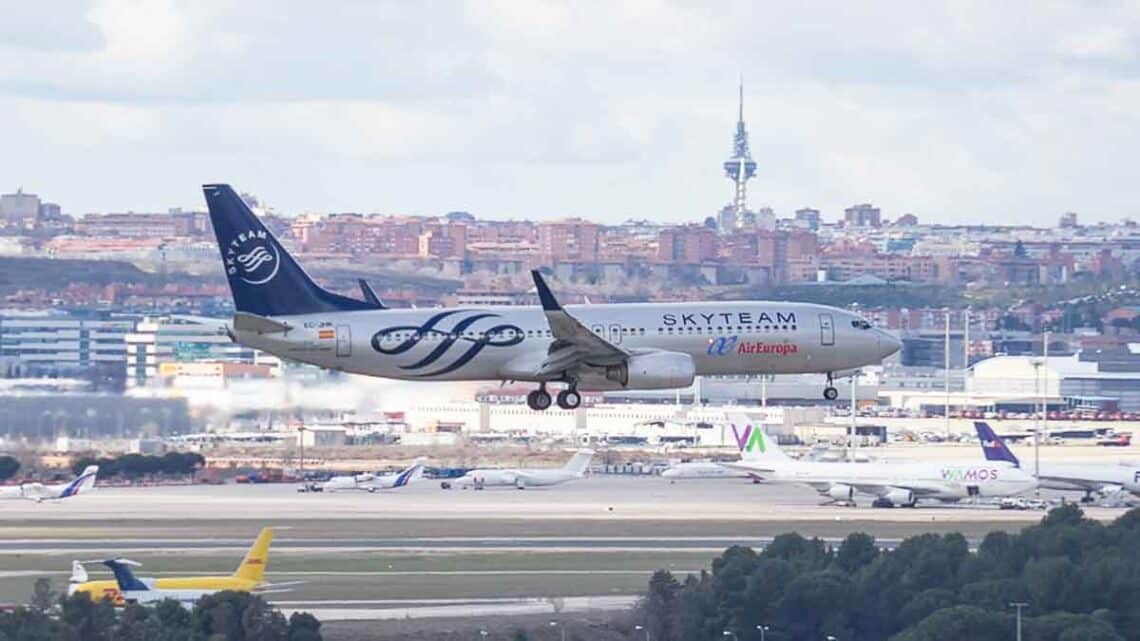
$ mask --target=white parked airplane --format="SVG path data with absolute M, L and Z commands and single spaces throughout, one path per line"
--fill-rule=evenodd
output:
M 373 493 L 379 490 L 402 488 L 422 478 L 424 464 L 426 459 L 418 457 L 408 469 L 396 473 L 375 475 L 371 474 L 347 475 L 333 477 L 321 485 L 321 490 L 332 492 L 354 490 L 365 491 Z
M 838 395 L 831 378 L 881 360 L 899 350 L 899 340 L 856 315 L 835 307 L 778 301 L 560 305 L 537 270 L 532 273 L 542 307 L 419 309 L 387 309 L 367 284 L 360 282 L 365 301 L 333 293 L 316 285 L 229 185 L 204 185 L 204 192 L 237 310 L 227 330 L 235 342 L 283 357 L 336 370 L 388 378 L 431 381 L 472 380 L 530 381 L 539 385 L 526 399 L 533 410 L 546 410 L 554 402 L 546 386 L 553 382 L 567 385 L 557 396 L 557 405 L 568 410 L 580 406 L 579 390 L 666 389 L 690 386 L 697 375 L 824 373 L 829 377 L 824 396 L 831 401 Z
M 583 449 L 576 452 L 562 468 L 529 468 L 479 469 L 471 470 L 467 474 L 451 483 L 454 487 L 480 489 L 487 487 L 497 487 L 512 486 L 518 489 L 556 485 L 582 478 L 586 471 L 594 452 L 588 449 Z
M 1037 476 L 1041 488 L 1085 492 L 1082 502 L 1091 502 L 1094 493 L 1106 496 L 1126 491 L 1134 495 L 1140 495 L 1140 466 L 1135 465 L 1082 462 L 1042 461 Z M 974 422 L 986 460 L 1008 463 L 1016 467 L 1022 467 L 1019 460 L 986 422 Z M 1036 465 L 1023 468 L 1030 473 L 1036 472 Z
M 661 473 L 661 477 L 670 481 L 700 479 L 735 478 L 749 478 L 749 474 L 740 470 L 726 467 L 720 463 L 712 461 L 691 461 L 672 465 Z
M 39 483 L 27 483 L 15 486 L 0 487 L 0 499 L 24 499 L 39 502 L 65 499 L 93 489 L 95 485 L 99 466 L 92 465 L 86 467 L 82 473 L 70 482 L 62 484 L 46 485 Z
M 1037 487 L 1033 477 L 1020 469 L 1003 463 L 880 462 L 876 464 L 837 462 L 799 461 L 789 458 L 780 448 L 776 440 L 767 436 L 759 426 L 754 428 L 749 425 L 746 429 L 750 446 L 755 448 L 751 455 L 747 455 L 738 463 L 724 463 L 729 467 L 753 473 L 767 481 L 808 485 L 836 502 L 855 506 L 856 493 L 875 497 L 874 505 L 914 507 L 920 499 L 954 502 L 973 497 L 1005 497 L 1025 493 Z

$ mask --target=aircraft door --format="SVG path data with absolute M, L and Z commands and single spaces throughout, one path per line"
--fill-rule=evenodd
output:
M 338 325 L 336 328 L 336 357 L 351 357 L 351 330 L 349 325 Z
M 835 343 L 835 331 L 833 315 L 829 313 L 820 313 L 819 318 L 821 337 L 821 345 L 826 346 L 833 346 Z
M 609 341 L 616 345 L 621 344 L 622 340 L 622 326 L 619 324 L 609 324 Z

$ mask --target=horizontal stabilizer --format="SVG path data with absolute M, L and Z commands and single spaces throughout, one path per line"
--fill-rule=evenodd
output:
M 261 316 L 244 312 L 236 312 L 234 315 L 234 329 L 240 331 L 252 331 L 260 334 L 281 333 L 289 331 L 292 327 L 286 323 Z

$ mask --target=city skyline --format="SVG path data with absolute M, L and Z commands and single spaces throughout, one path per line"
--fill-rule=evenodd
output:
M 1026 12 L 998 6 L 846 7 L 719 6 L 713 9 L 626 3 L 602 15 L 561 5 L 457 4 L 449 11 L 347 3 L 338 10 L 298 7 L 284 15 L 258 6 L 128 5 L 109 0 L 58 7 L 14 4 L 1 30 L 0 119 L 11 124 L 0 164 L 0 184 L 42 194 L 72 213 L 200 207 L 199 185 L 221 180 L 258 195 L 281 212 L 373 211 L 425 215 L 463 209 L 485 219 L 582 217 L 612 225 L 630 218 L 675 223 L 712 217 L 733 195 L 713 163 L 723 162 L 735 123 L 737 77 L 746 78 L 746 117 L 758 171 L 748 188 L 750 208 L 772 207 L 782 217 L 809 205 L 833 220 L 851 203 L 874 202 L 889 220 L 910 212 L 927 222 L 953 224 L 1000 220 L 1046 226 L 1071 209 L 1088 223 L 1140 216 L 1140 196 L 1126 153 L 1140 142 L 1136 103 L 1140 10 L 1126 4 L 1089 9 L 1058 3 Z M 889 38 L 878 27 L 893 24 Z

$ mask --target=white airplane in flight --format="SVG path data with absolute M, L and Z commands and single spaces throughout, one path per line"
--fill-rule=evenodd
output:
M 857 493 L 876 497 L 872 505 L 914 507 L 922 499 L 954 502 L 973 497 L 1006 497 L 1025 493 L 1037 487 L 1036 480 L 1024 471 L 1005 463 L 919 462 L 879 462 L 875 464 L 839 462 L 800 461 L 789 458 L 780 448 L 776 440 L 766 435 L 760 426 L 745 425 L 745 437 L 748 450 L 740 462 L 723 464 L 728 467 L 753 473 L 770 482 L 808 485 L 838 503 L 855 506 Z
M 1094 493 L 1106 496 L 1126 491 L 1134 495 L 1140 495 L 1140 466 L 1136 465 L 1065 461 L 1042 461 L 1037 476 L 1041 488 L 1085 492 L 1082 502 L 1092 502 Z M 986 422 L 974 422 L 986 460 L 1007 463 L 1022 468 L 1021 462 Z M 1037 469 L 1031 465 L 1024 469 L 1031 474 Z
M 823 373 L 829 376 L 824 398 L 837 398 L 831 378 L 880 361 L 900 349 L 899 340 L 852 313 L 834 307 L 778 301 L 560 305 L 537 270 L 532 273 L 542 307 L 418 309 L 387 309 L 366 282 L 361 282 L 364 301 L 337 294 L 316 285 L 228 184 L 204 185 L 204 192 L 237 311 L 227 330 L 233 341 L 286 358 L 335 370 L 387 378 L 432 381 L 480 380 L 529 381 L 539 386 L 526 397 L 530 409 L 545 410 L 555 402 L 546 385 L 565 384 L 555 400 L 560 408 L 573 409 L 581 404 L 579 390 L 668 389 L 690 386 L 697 375 Z
M 67 499 L 94 488 L 99 467 L 93 464 L 86 467 L 82 473 L 70 482 L 62 484 L 46 485 L 39 483 L 26 483 L 15 486 L 0 487 L 0 499 L 24 499 L 38 502 Z
M 347 475 L 333 477 L 320 486 L 322 490 L 332 492 L 354 490 L 365 491 L 373 493 L 379 490 L 402 488 L 422 478 L 424 464 L 426 459 L 418 457 L 408 469 L 396 473 L 375 475 L 371 474 Z
M 562 468 L 528 468 L 476 469 L 470 471 L 462 477 L 451 482 L 452 487 L 482 489 L 486 487 L 501 487 L 512 486 L 518 489 L 556 485 L 583 478 L 594 452 L 588 449 L 583 449 L 576 452 Z

